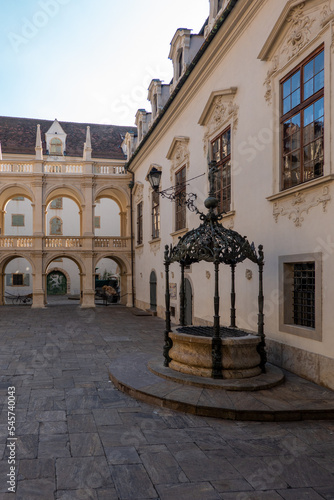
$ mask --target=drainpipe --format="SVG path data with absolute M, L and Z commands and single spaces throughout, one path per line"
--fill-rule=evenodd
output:
M 133 193 L 132 193 L 135 182 L 134 180 L 135 176 L 133 171 L 128 170 L 131 174 L 132 175 L 132 179 L 129 184 L 130 194 L 130 212 L 131 212 L 130 216 L 131 216 L 130 220 L 131 242 L 131 271 L 132 291 L 132 307 L 135 307 L 135 301 L 134 280 L 134 244 L 133 223 Z

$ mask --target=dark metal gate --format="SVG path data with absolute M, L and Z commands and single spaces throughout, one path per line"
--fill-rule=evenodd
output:
M 65 295 L 67 292 L 67 279 L 65 275 L 61 272 L 59 271 L 53 271 L 48 274 L 47 279 L 47 294 L 50 295 Z

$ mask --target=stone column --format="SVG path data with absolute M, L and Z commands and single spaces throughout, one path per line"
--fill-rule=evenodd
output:
M 123 237 L 128 236 L 126 235 L 130 233 L 127 232 L 127 212 L 121 212 L 119 213 L 120 219 L 120 236 Z
M 34 265 L 33 274 L 32 272 L 33 280 L 33 299 L 32 308 L 44 308 L 46 300 L 45 299 L 46 288 L 45 281 L 45 271 L 43 268 L 44 263 L 43 261 L 42 252 L 34 252 L 32 258 Z
M 81 271 L 80 275 L 81 279 L 81 308 L 95 308 L 95 282 L 94 284 L 95 276 L 95 271 L 93 268 L 93 252 L 85 252 L 82 256 L 84 267 L 84 271 Z

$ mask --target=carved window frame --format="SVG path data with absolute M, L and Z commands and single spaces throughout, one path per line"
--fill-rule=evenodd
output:
M 55 216 L 51 218 L 49 222 L 50 230 L 50 236 L 62 236 L 63 234 L 63 222 L 62 218 L 58 216 Z M 60 222 L 60 232 L 55 233 L 53 232 L 52 231 L 52 227 L 53 223 L 55 220 L 59 220 Z
M 137 246 L 143 245 L 143 200 L 141 200 L 137 205 L 137 233 L 136 242 Z
M 187 217 L 185 201 L 186 193 L 186 189 L 187 175 L 186 164 L 175 172 L 175 193 L 176 197 L 175 202 L 175 216 L 174 220 L 175 232 L 184 231 L 187 227 Z M 181 183 L 179 180 L 180 177 Z
M 151 205 L 152 211 L 151 209 L 152 231 L 152 240 L 155 240 L 160 238 L 161 229 L 160 226 L 160 197 L 159 192 L 153 191 L 152 189 L 151 198 Z
M 321 174 L 315 176 L 311 179 L 305 179 L 304 158 L 304 140 L 303 140 L 305 124 L 304 113 L 309 107 L 324 98 L 324 86 L 308 98 L 304 98 L 304 84 L 303 80 L 305 67 L 313 60 L 322 53 L 324 53 L 324 44 L 322 43 L 318 48 L 311 53 L 302 61 L 297 65 L 286 75 L 280 80 L 280 167 L 280 192 L 303 184 L 324 176 L 324 157 L 323 160 Z M 300 166 L 299 170 L 300 180 L 296 184 L 285 187 L 284 182 L 284 136 L 283 131 L 285 122 L 299 115 L 300 122 L 299 135 L 299 147 L 295 149 L 300 154 Z M 289 110 L 288 112 L 284 113 L 283 106 L 283 98 L 284 100 L 283 89 L 284 84 L 299 72 L 300 74 L 299 78 L 300 90 L 300 103 Z M 324 156 L 324 133 L 322 136 L 322 150 Z
M 231 127 L 229 124 L 223 131 L 210 141 L 210 145 L 212 153 L 212 157 L 217 161 L 218 172 L 216 173 L 215 188 L 215 195 L 219 201 L 218 208 L 219 212 L 229 213 L 231 209 L 232 198 L 231 194 L 232 190 L 231 185 L 231 160 L 232 156 L 231 152 L 232 148 Z M 229 133 L 228 148 L 228 153 L 224 157 L 223 154 L 222 137 Z M 219 139 L 219 152 L 218 159 L 215 158 L 213 148 L 213 144 L 218 141 Z M 224 186 L 224 177 L 228 179 Z M 225 200 L 224 197 L 224 193 L 227 195 Z
M 259 60 L 268 62 L 268 70 L 264 83 L 265 89 L 264 96 L 265 100 L 272 111 L 272 118 L 270 128 L 273 143 L 272 160 L 272 194 L 267 197 L 267 201 L 274 201 L 280 204 L 279 200 L 295 194 L 303 193 L 304 191 L 331 181 L 333 176 L 332 171 L 331 159 L 334 155 L 334 145 L 331 140 L 330 134 L 332 121 L 330 112 L 325 112 L 324 133 L 324 152 L 325 160 L 323 168 L 323 176 L 312 179 L 304 183 L 282 190 L 281 179 L 281 150 L 282 138 L 280 122 L 281 115 L 280 82 L 285 77 L 323 44 L 324 48 L 325 81 L 324 88 L 324 106 L 325 110 L 330 108 L 331 99 L 330 95 L 332 82 L 331 73 L 331 61 L 334 48 L 334 11 L 330 10 L 329 2 L 325 2 L 321 9 L 318 0 L 311 0 L 307 2 L 300 0 L 288 0 L 271 32 L 264 44 L 258 56 Z
M 279 290 L 281 299 L 279 305 L 279 330 L 286 333 L 318 341 L 322 341 L 322 255 L 320 251 L 315 253 L 290 255 L 279 257 Z M 315 269 L 315 328 L 301 326 L 292 323 L 292 303 L 291 299 L 292 293 L 292 268 L 293 264 L 300 264 L 303 263 L 314 263 Z
M 25 215 L 23 214 L 12 214 L 11 217 L 11 226 L 14 227 L 25 227 Z
M 170 170 L 170 182 L 173 187 L 175 184 L 175 175 L 183 168 L 185 168 L 185 177 L 187 180 L 190 167 L 189 137 L 177 136 L 179 137 L 174 137 L 168 152 L 166 156 L 171 163 Z M 176 229 L 176 203 L 173 203 L 174 207 L 173 222 L 173 229 L 172 236 L 176 236 L 182 233 L 187 231 L 187 225 L 182 229 Z

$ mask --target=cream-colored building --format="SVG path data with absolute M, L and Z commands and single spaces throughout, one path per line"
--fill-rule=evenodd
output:
M 94 307 L 95 275 L 101 278 L 118 273 L 120 281 L 122 303 L 131 306 L 132 300 L 131 204 L 128 184 L 132 177 L 124 170 L 125 156 L 121 146 L 126 133 L 135 133 L 136 128 L 105 125 L 87 124 L 15 118 L 0 117 L 0 139 L 2 147 L 2 155 L 0 159 L 0 204 L 1 208 L 0 229 L 0 272 L 2 276 L 0 288 L 1 304 L 15 302 L 15 297 L 32 294 L 32 307 L 44 307 L 50 294 L 61 293 L 79 296 L 82 307 Z
M 169 55 L 173 65 L 173 80 L 167 86 L 157 79 L 152 81 L 148 93 L 151 109 L 137 112 L 138 140 L 131 132 L 125 136 L 124 144 L 128 152 L 128 170 L 134 174 L 134 200 L 136 305 L 144 309 L 156 309 L 159 316 L 164 316 L 164 247 L 200 224 L 198 215 L 152 191 L 147 177 L 152 168 L 161 171 L 160 191 L 177 185 L 176 200 L 182 191 L 197 195 L 195 203 L 199 210 L 204 210 L 203 203 L 208 194 L 208 158 L 215 158 L 219 167 L 215 188 L 223 215 L 222 223 L 264 246 L 265 322 L 269 360 L 318 383 L 334 388 L 334 258 L 333 147 L 332 137 L 334 110 L 333 98 L 334 80 L 334 4 L 327 0 L 210 0 L 210 15 L 201 32 L 194 35 L 187 29 L 178 29 L 172 40 Z M 209 264 L 201 263 L 186 270 L 187 322 L 195 324 L 213 324 L 213 271 Z M 237 326 L 253 331 L 257 329 L 257 288 L 256 271 L 250 263 L 238 266 L 236 278 Z M 220 320 L 228 326 L 230 311 L 230 270 L 222 270 Z M 177 324 L 180 312 L 180 270 L 171 266 L 170 284 L 172 317 Z

